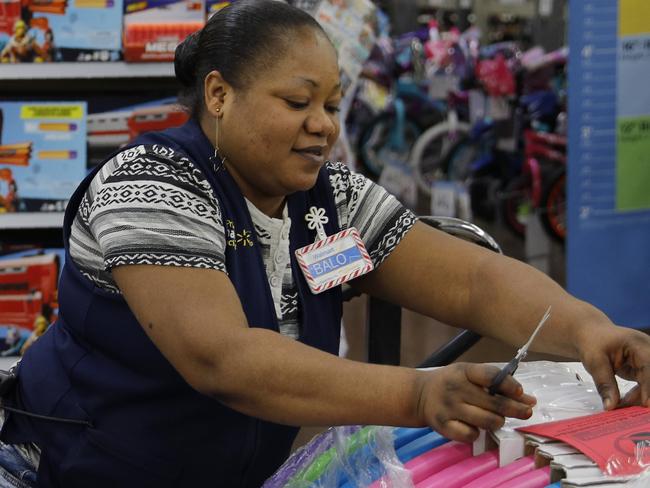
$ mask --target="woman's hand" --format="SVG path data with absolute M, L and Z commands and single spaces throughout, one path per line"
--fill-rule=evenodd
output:
M 470 442 L 477 438 L 479 428 L 495 430 L 503 426 L 506 416 L 527 419 L 532 415 L 532 407 L 536 402 L 535 398 L 524 393 L 521 385 L 511 376 L 507 376 L 500 388 L 500 395 L 491 395 L 486 391 L 493 378 L 499 373 L 499 368 L 491 365 L 460 363 L 456 363 L 431 372 L 423 372 L 418 409 L 419 418 L 438 432 L 449 439 Z
M 592 376 L 602 400 L 605 411 L 618 407 L 636 405 L 650 407 L 650 337 L 646 334 L 636 330 L 613 326 L 608 321 L 603 327 L 595 323 L 587 324 L 577 336 L 577 348 L 580 359 L 587 370 Z M 619 390 L 616 382 L 615 374 L 627 380 L 635 381 L 639 383 L 621 400 Z

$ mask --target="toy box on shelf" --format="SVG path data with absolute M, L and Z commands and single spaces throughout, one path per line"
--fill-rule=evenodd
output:
M 236 1 L 236 0 L 225 1 L 223 0 L 205 0 L 205 4 L 206 20 L 209 20 L 211 16 L 220 10 L 227 6 Z
M 86 102 L 1 102 L 0 107 L 0 228 L 10 215 L 25 215 L 25 227 L 29 227 L 29 214 L 35 212 L 62 212 L 68 199 L 85 174 L 86 168 Z
M 205 19 L 204 5 L 203 0 L 125 0 L 124 7 L 124 39 L 123 43 L 125 60 L 129 62 L 150 62 L 173 61 L 176 46 L 190 34 L 200 29 L 204 25 Z
M 116 61 L 121 59 L 122 5 L 122 0 L 0 0 L 0 61 L 4 63 L 72 61 Z
M 141 134 L 151 131 L 159 131 L 183 125 L 189 118 L 188 112 L 178 104 L 176 98 L 166 98 L 124 107 L 119 107 L 112 110 L 89 114 L 87 118 L 88 154 L 88 166 L 92 167 L 100 163 L 108 156 Z
M 2 303 L 0 310 L 0 357 L 22 355 L 28 346 L 46 330 L 58 315 L 58 281 L 65 258 L 64 250 L 60 248 L 46 248 L 32 247 L 31 249 L 5 254 L 0 253 L 0 299 Z

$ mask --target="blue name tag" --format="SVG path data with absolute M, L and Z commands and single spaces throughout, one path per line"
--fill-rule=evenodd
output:
M 315 277 L 319 277 L 324 274 L 328 273 L 363 259 L 357 247 L 350 248 L 336 254 L 328 257 L 310 265 L 309 266 L 310 273 Z

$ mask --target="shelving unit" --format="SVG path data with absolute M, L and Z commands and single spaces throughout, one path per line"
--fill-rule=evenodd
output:
M 0 251 L 3 251 L 5 246 L 12 247 L 17 250 L 22 246 L 53 247 L 58 248 L 63 247 L 63 236 L 62 229 L 64 212 L 29 212 L 27 213 L 10 213 L 0 214 Z
M 174 68 L 172 63 L 87 62 L 89 63 L 42 63 L 0 64 L 0 98 L 5 99 L 19 99 L 40 97 L 54 100 L 58 99 L 88 97 L 99 94 L 133 95 L 150 92 L 177 93 L 178 87 L 174 74 Z
M 0 65 L 0 80 L 18 80 L 22 81 L 41 80 L 102 79 L 174 77 L 174 68 L 172 63 L 141 63 L 105 62 L 70 63 L 36 63 L 6 64 Z
M 0 101 L 61 101 L 86 100 L 90 112 L 110 111 L 114 107 L 128 106 L 150 100 L 166 98 L 178 94 L 179 85 L 175 79 L 173 63 L 88 62 L 84 63 L 40 63 L 0 64 Z M 18 246 L 32 242 L 39 246 L 62 247 L 63 212 L 29 213 L 0 214 L 0 251 L 4 245 Z
M 30 228 L 58 228 L 62 227 L 64 212 L 22 212 L 20 213 L 10 213 L 0 214 L 0 229 L 5 230 L 11 229 L 16 230 Z

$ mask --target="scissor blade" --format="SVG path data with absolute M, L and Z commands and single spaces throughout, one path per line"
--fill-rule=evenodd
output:
M 550 316 L 552 306 L 549 306 L 546 311 L 544 315 L 540 321 L 527 342 L 518 352 L 517 357 L 523 358 L 527 353 L 535 338 L 540 331 L 542 327 L 546 322 Z

